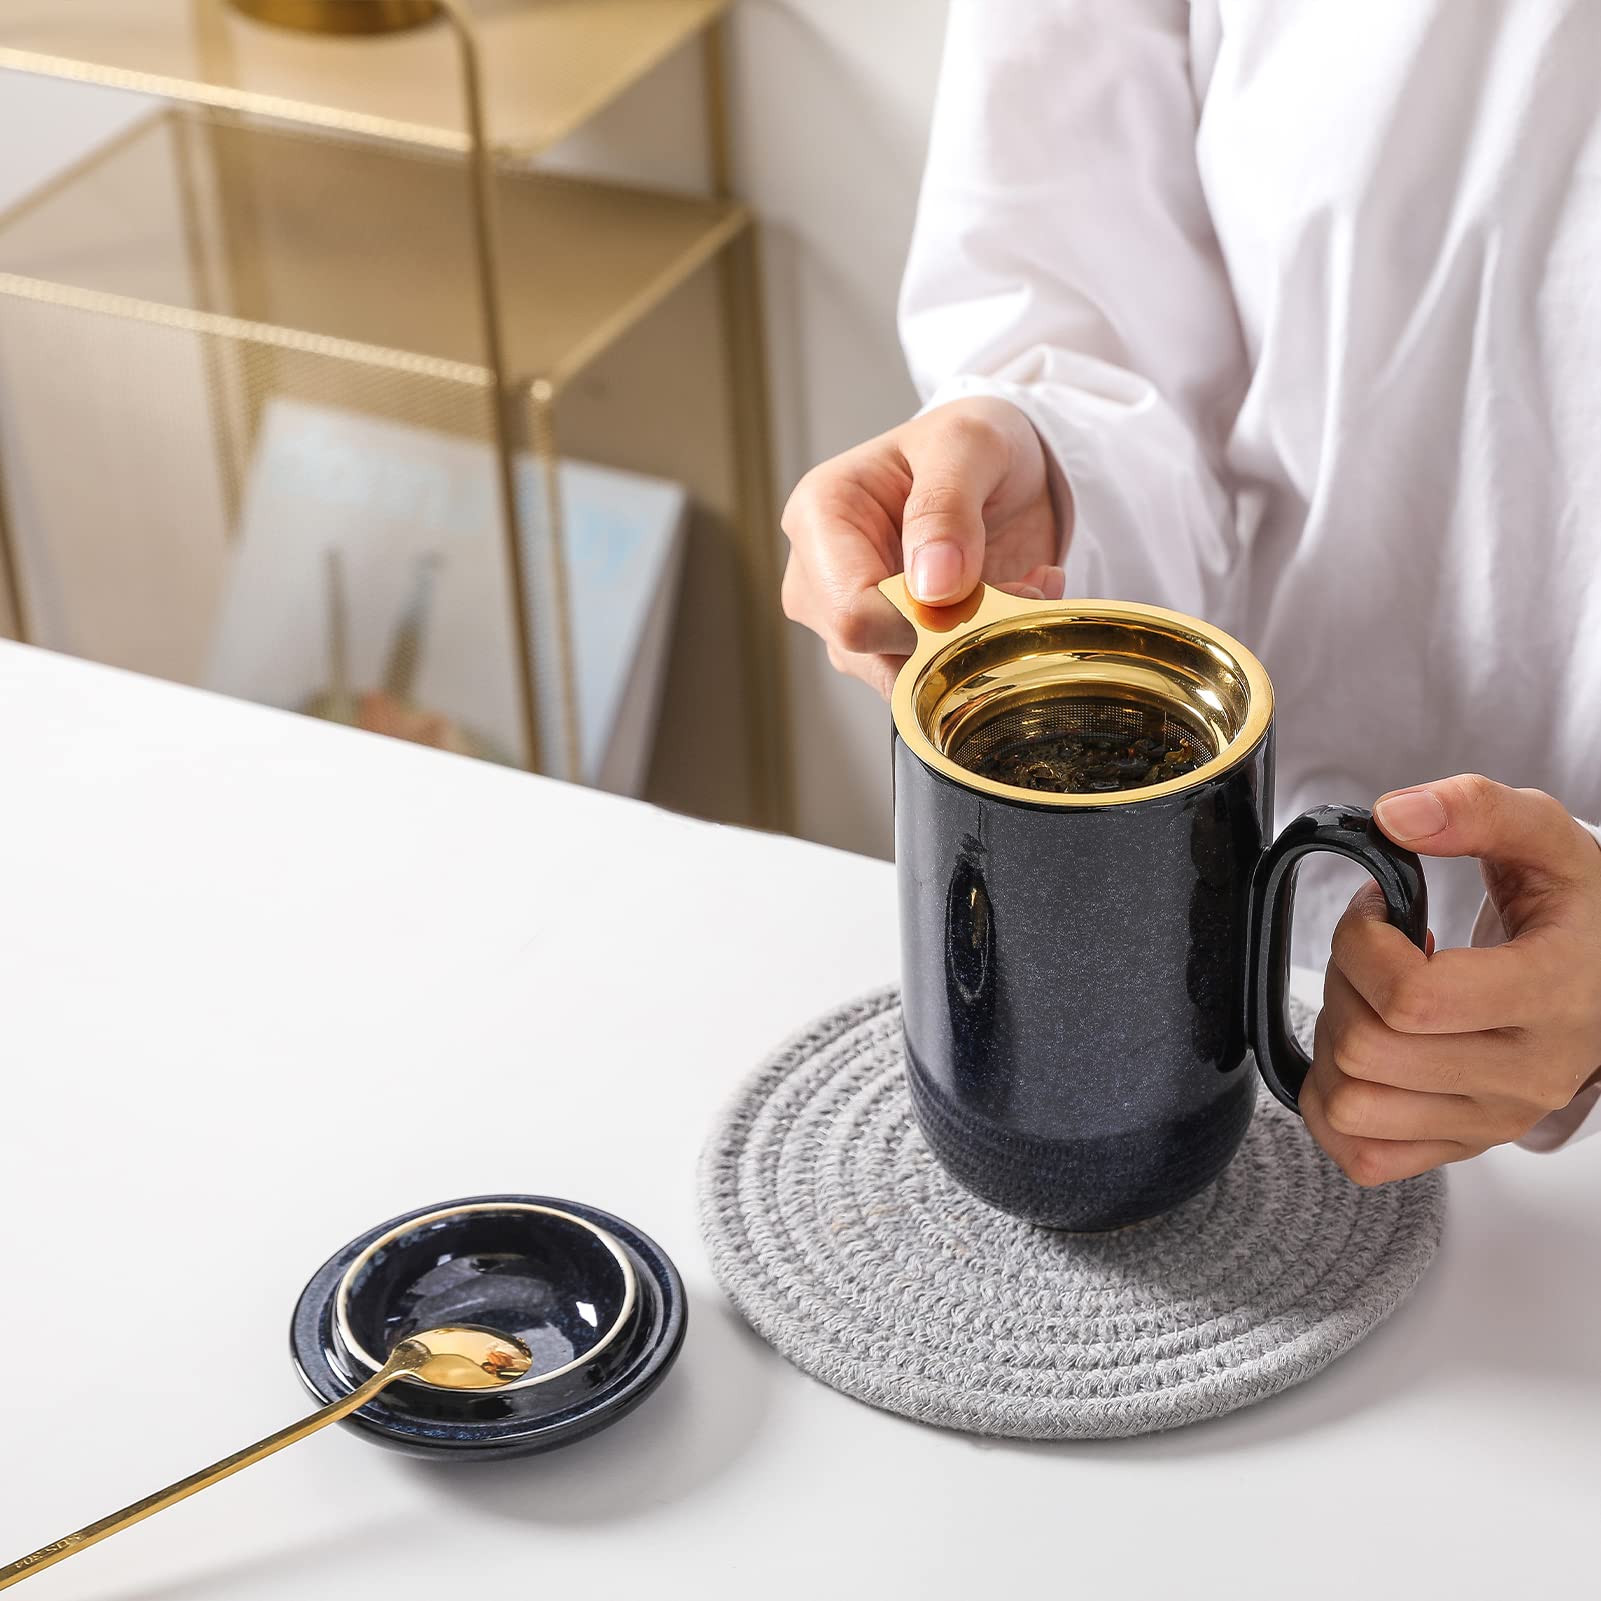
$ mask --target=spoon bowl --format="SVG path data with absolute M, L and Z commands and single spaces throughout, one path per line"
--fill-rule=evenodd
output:
M 411 1335 L 397 1343 L 383 1367 L 398 1369 L 405 1377 L 445 1390 L 489 1390 L 501 1388 L 526 1376 L 533 1365 L 533 1357 L 523 1342 L 490 1330 L 466 1326 L 447 1326 Z

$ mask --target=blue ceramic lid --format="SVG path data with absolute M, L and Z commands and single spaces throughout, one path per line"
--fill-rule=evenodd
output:
M 427 1206 L 380 1224 L 343 1247 L 320 1268 L 298 1299 L 291 1330 L 291 1353 L 305 1385 L 321 1403 L 341 1399 L 369 1377 L 397 1341 L 423 1329 L 446 1324 L 475 1324 L 519 1337 L 536 1359 L 528 1377 L 491 1392 L 446 1391 L 401 1379 L 345 1422 L 390 1448 L 424 1456 L 482 1459 L 530 1454 L 563 1445 L 609 1425 L 642 1401 L 667 1373 L 683 1340 L 686 1304 L 681 1279 L 665 1252 L 632 1224 L 585 1204 L 532 1195 L 490 1195 Z

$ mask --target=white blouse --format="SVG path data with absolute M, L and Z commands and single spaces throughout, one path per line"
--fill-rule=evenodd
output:
M 953 0 L 928 165 L 902 300 L 902 334 L 915 379 L 931 404 L 974 392 L 1009 397 L 1029 414 L 1070 487 L 1076 517 L 1066 558 L 1069 594 L 1120 595 L 1204 615 L 1244 639 L 1265 661 L 1277 691 L 1278 817 L 1467 770 L 1552 791 L 1578 816 L 1601 816 L 1601 735 L 1596 716 L 1601 630 L 1601 2 L 1579 0 Z M 1298 896 L 1297 958 L 1322 950 L 1353 886 L 1348 866 L 1312 861 Z M 1482 892 L 1472 861 L 1428 861 L 1432 923 L 1442 944 L 1466 939 Z

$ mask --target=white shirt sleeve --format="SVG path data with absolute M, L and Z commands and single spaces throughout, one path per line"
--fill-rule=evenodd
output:
M 1547 1116 L 1518 1142 L 1523 1148 L 1539 1152 L 1553 1151 L 1572 1141 L 1601 1131 L 1601 1083 L 1581 1091 L 1566 1107 Z M 1506 943 L 1507 934 L 1493 902 L 1486 896 L 1481 904 L 1473 927 L 1470 944 L 1475 947 L 1491 947 Z M 1601 842 L 1601 828 L 1594 824 L 1582 823 L 1594 836 Z
M 1053 456 L 1059 503 L 1065 477 L 1074 512 L 1066 563 L 1069 594 L 1117 594 L 1215 617 L 1237 554 L 1233 509 L 1218 472 L 1223 430 L 1243 395 L 1246 367 L 1239 322 L 1195 166 L 1197 104 L 1190 66 L 1188 0 L 953 0 L 926 170 L 901 300 L 900 330 L 913 376 L 929 405 L 972 394 L 1000 395 L 1025 410 Z

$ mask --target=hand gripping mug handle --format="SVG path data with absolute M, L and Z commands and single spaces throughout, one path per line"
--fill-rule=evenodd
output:
M 1427 936 L 1427 894 L 1421 863 L 1416 854 L 1392 843 L 1380 832 L 1368 809 L 1323 805 L 1292 820 L 1260 859 L 1252 875 L 1246 1030 L 1262 1077 L 1273 1094 L 1290 1109 L 1298 1110 L 1298 1097 L 1312 1063 L 1291 1030 L 1288 1014 L 1291 930 L 1296 868 L 1301 857 L 1322 849 L 1351 858 L 1369 871 L 1383 892 L 1390 922 L 1422 949 Z

